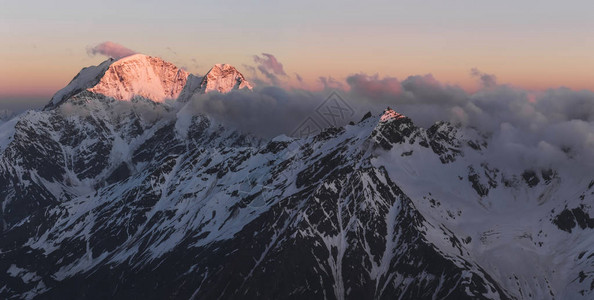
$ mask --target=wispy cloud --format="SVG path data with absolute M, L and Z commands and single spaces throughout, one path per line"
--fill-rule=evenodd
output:
M 487 88 L 496 86 L 497 84 L 497 80 L 495 75 L 491 74 L 487 74 L 480 71 L 476 68 L 472 68 L 470 72 L 472 76 L 478 78 L 480 81 L 483 87 L 487 87 Z
M 87 52 L 90 56 L 97 55 L 102 55 L 113 58 L 118 59 L 138 53 L 136 51 L 132 50 L 121 45 L 110 41 L 106 41 L 95 46 L 87 48 Z
M 278 61 L 274 55 L 267 53 L 262 53 L 262 57 L 258 56 L 259 55 L 254 55 L 254 62 L 258 64 L 258 68 L 262 71 L 263 70 L 272 74 L 277 75 L 285 76 L 286 74 L 283 68 L 283 64 Z
M 281 85 L 282 80 L 278 77 L 288 77 L 284 70 L 282 63 L 279 62 L 274 55 L 267 53 L 262 53 L 262 56 L 254 55 L 253 59 L 256 64 L 254 68 L 258 70 L 263 76 L 264 74 L 265 79 L 260 79 L 255 73 L 254 80 L 256 82 L 264 82 L 268 81 L 274 85 Z

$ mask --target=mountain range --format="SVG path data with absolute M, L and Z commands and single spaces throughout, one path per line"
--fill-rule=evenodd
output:
M 330 127 L 313 136 L 261 138 L 221 123 L 217 119 L 192 109 L 194 99 L 205 93 L 248 93 L 254 88 L 236 68 L 220 63 L 201 78 L 159 58 L 138 54 L 85 68 L 42 109 L 29 111 L 0 124 L 0 297 L 8 299 L 388 299 L 591 299 L 594 295 L 594 240 L 591 232 L 594 220 L 589 214 L 594 196 L 594 178 L 575 177 L 565 169 L 502 169 L 483 154 L 490 145 L 488 136 L 474 129 L 441 121 L 425 129 L 390 107 L 380 114 L 367 113 L 361 120 L 342 127 Z

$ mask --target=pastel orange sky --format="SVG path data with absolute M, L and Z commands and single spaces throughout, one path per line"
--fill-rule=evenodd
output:
M 87 49 L 102 42 L 113 41 L 138 52 L 161 57 L 193 73 L 204 74 L 214 63 L 231 63 L 243 71 L 243 65 L 254 65 L 253 56 L 264 52 L 274 54 L 289 76 L 301 75 L 309 87 L 319 86 L 318 76 L 331 76 L 339 81 L 354 73 L 376 74 L 404 79 L 408 76 L 430 73 L 442 83 L 457 84 L 470 91 L 478 89 L 478 81 L 469 74 L 472 67 L 497 76 L 498 82 L 533 90 L 540 90 L 565 86 L 574 89 L 594 89 L 594 22 L 591 16 L 593 5 L 588 1 L 574 1 L 571 5 L 555 1 L 540 1 L 536 3 L 464 1 L 345 1 L 278 3 L 272 1 L 200 3 L 192 1 L 171 1 L 167 3 L 154 1 L 108 1 L 104 3 L 85 4 L 74 1 L 61 1 L 50 3 L 35 1 L 24 3 L 2 0 L 0 11 L 0 104 L 27 98 L 47 98 L 70 81 L 82 67 L 98 64 L 107 57 L 88 55 Z

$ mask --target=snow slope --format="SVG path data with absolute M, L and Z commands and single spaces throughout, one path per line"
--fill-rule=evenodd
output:
M 101 79 L 110 66 L 115 60 L 111 58 L 97 66 L 93 66 L 84 68 L 75 76 L 67 86 L 57 92 L 52 98 L 49 105 L 55 106 L 67 99 L 82 91 L 92 87 L 96 85 Z
M 167 99 L 177 99 L 185 84 L 189 74 L 185 71 L 157 57 L 153 57 L 140 54 L 136 54 L 121 59 L 111 64 L 99 82 L 88 90 L 92 92 L 97 93 L 120 100 L 131 100 L 133 97 L 138 96 L 158 102 L 162 102 Z

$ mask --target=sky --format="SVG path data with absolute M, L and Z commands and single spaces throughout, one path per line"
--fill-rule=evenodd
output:
M 44 106 L 55 92 L 66 85 L 83 67 L 98 64 L 107 58 L 88 50 L 97 45 L 109 41 L 141 53 L 161 57 L 196 74 L 205 74 L 214 63 L 230 63 L 243 72 L 250 66 L 257 66 L 253 55 L 272 54 L 282 64 L 288 77 L 301 76 L 305 87 L 315 89 L 321 85 L 320 76 L 343 82 L 350 76 L 361 73 L 392 77 L 403 80 L 409 76 L 431 74 L 442 83 L 456 85 L 468 91 L 476 91 L 482 83 L 472 74 L 473 69 L 496 76 L 498 82 L 529 90 L 543 91 L 550 88 L 567 87 L 574 90 L 594 90 L 594 17 L 594 3 L 590 1 L 459 1 L 286 1 L 89 1 L 0 1 L 0 109 L 5 107 L 15 110 Z

